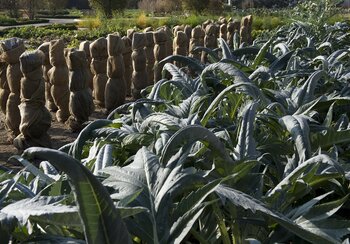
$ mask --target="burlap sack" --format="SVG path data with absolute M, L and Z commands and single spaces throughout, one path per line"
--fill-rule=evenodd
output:
M 93 92 L 93 96 L 97 105 L 101 107 L 105 107 L 105 94 L 104 96 L 105 88 L 106 84 L 108 80 L 107 74 L 98 74 L 94 76 L 93 81 L 94 88 Z
M 124 46 L 124 42 L 120 36 L 115 34 L 113 35 L 108 35 L 107 40 L 108 51 L 109 55 L 107 65 L 107 72 L 108 80 L 105 89 L 105 106 L 108 112 L 112 111 L 117 107 L 121 105 L 125 102 L 126 92 L 126 83 L 124 77 L 125 69 L 124 64 L 123 57 L 122 53 L 125 48 Z
M 184 32 L 185 32 L 189 41 L 191 39 L 192 27 L 190 25 L 186 25 L 184 28 Z
M 124 73 L 125 71 L 123 58 L 121 54 L 119 55 L 121 56 L 117 55 L 113 56 L 109 56 L 107 60 L 107 77 L 110 78 L 120 78 L 124 79 Z
M 212 21 L 214 20 L 209 19 L 207 20 L 206 21 L 202 23 L 202 29 L 205 30 L 206 30 L 206 27 L 214 22 Z
M 0 108 L 2 113 L 3 111 L 3 114 L 6 114 L 6 105 L 8 97 L 10 93 L 10 91 L 7 80 L 6 72 L 7 68 L 7 64 L 5 62 L 1 62 L 1 59 L 0 62 Z
M 161 29 L 153 33 L 154 43 L 155 43 L 154 50 L 155 63 L 154 68 L 154 83 L 155 83 L 161 79 L 161 72 L 163 68 L 163 67 L 157 64 L 163 59 L 167 57 L 167 49 L 166 44 L 167 38 L 166 34 L 164 30 Z
M 18 106 L 20 103 L 20 81 L 22 77 L 22 74 L 20 69 L 19 60 L 20 55 L 25 51 L 24 41 L 18 38 L 11 38 L 0 42 L 0 53 L 2 53 L 2 59 L 8 64 L 6 72 L 6 76 L 10 93 L 7 100 L 6 106 L 5 125 L 8 132 L 8 138 L 10 142 L 20 133 L 19 128 L 21 118 Z
M 200 60 L 201 58 L 202 52 L 191 52 L 193 51 L 195 47 L 203 47 L 204 45 L 204 39 L 205 33 L 201 26 L 199 25 L 192 29 L 190 42 L 189 45 L 189 56 L 198 59 L 196 60 Z
M 178 55 L 187 56 L 188 52 L 188 46 L 189 42 L 186 33 L 182 31 L 178 31 L 176 36 L 174 39 L 174 45 L 176 49 L 174 52 L 174 54 Z
M 210 49 L 215 49 L 217 46 L 217 26 L 213 24 L 209 24 L 206 26 L 205 33 L 204 42 L 204 46 Z M 208 61 L 207 57 L 207 53 L 203 52 L 202 53 L 202 57 L 201 59 L 203 63 L 207 63 Z
M 227 24 L 224 23 L 220 25 L 220 38 L 224 39 L 226 42 L 227 38 Z
M 48 71 L 52 68 L 52 65 L 50 63 L 49 52 L 50 42 L 46 42 L 44 43 L 38 47 L 38 50 L 42 51 L 44 55 L 43 68 L 43 75 L 45 82 L 45 95 L 46 105 L 50 112 L 51 111 L 56 112 L 58 108 L 57 107 L 54 102 L 53 98 L 51 94 L 51 90 L 52 84 L 51 86 L 50 80 L 48 75 Z
M 140 72 L 142 71 L 136 72 L 134 70 L 133 75 L 133 80 L 135 80 L 136 81 L 132 83 L 132 90 L 133 94 L 132 94 L 135 99 L 136 99 L 140 98 L 140 94 L 141 90 L 145 88 L 144 82 L 143 82 L 145 79 L 146 71 Z M 142 82 L 139 82 L 140 81 Z
M 96 58 L 93 58 L 91 62 L 91 67 L 90 65 L 92 72 L 93 70 L 93 75 L 102 74 L 106 74 L 107 72 L 107 65 L 106 67 L 107 61 L 107 56 L 105 59 L 101 60 L 97 59 L 100 57 Z
M 90 67 L 91 61 L 90 46 L 90 42 L 88 41 L 84 41 L 80 43 L 79 50 L 81 50 L 85 52 L 87 63 L 86 74 L 85 74 L 87 79 L 87 83 L 88 83 L 90 89 L 93 90 L 93 75 Z
M 64 41 L 61 39 L 57 39 L 59 40 L 54 40 L 50 41 L 49 51 L 49 55 L 50 63 L 52 66 L 64 66 L 66 65 L 66 61 L 64 55 L 64 50 L 65 46 L 64 45 Z
M 107 48 L 108 56 L 115 56 L 121 54 L 124 48 L 124 43 L 119 35 L 120 34 L 109 34 L 107 37 Z
M 20 60 L 21 72 L 23 73 L 23 77 L 21 80 L 21 103 L 19 106 L 21 117 L 20 130 L 21 134 L 16 137 L 14 141 L 14 144 L 17 149 L 21 151 L 32 146 L 36 146 L 51 147 L 51 141 L 47 132 L 51 125 L 51 115 L 45 106 L 45 83 L 43 76 L 42 66 L 44 58 L 44 53 L 37 49 L 36 51 L 26 52 L 20 56 Z
M 69 109 L 71 115 L 67 121 L 68 125 L 74 133 L 82 129 L 82 124 L 89 119 L 89 115 L 90 116 L 94 109 L 93 99 L 91 94 L 91 90 L 88 85 L 86 74 L 87 61 L 85 51 L 81 50 L 73 50 L 75 49 L 67 51 L 67 62 L 69 69 L 69 88 L 70 92 Z
M 148 84 L 147 80 L 146 61 L 146 54 L 144 48 L 146 44 L 146 35 L 143 33 L 135 33 L 133 37 L 132 44 L 132 51 L 133 49 L 132 56 L 133 71 L 132 76 L 132 94 L 135 99 L 140 97 L 140 93 L 142 89 L 146 87 Z
M 249 36 L 250 33 L 249 32 L 250 16 L 246 16 L 241 19 L 240 36 L 240 43 L 244 43 L 249 44 L 250 37 Z
M 107 76 L 110 78 L 120 78 L 124 76 L 124 64 L 122 56 L 123 50 L 125 49 L 123 40 L 122 39 L 119 35 L 111 34 L 110 33 L 107 37 L 108 56 L 107 67 Z
M 175 27 L 174 25 L 172 32 L 174 37 L 175 37 L 177 32 L 179 31 L 183 31 L 184 29 L 185 28 L 181 25 L 176 25 Z
M 233 22 L 229 22 L 227 25 L 227 43 L 230 48 L 233 48 L 233 39 L 235 32 L 235 24 Z
M 85 52 L 86 58 L 88 61 L 89 62 L 91 61 L 90 46 L 91 42 L 89 41 L 84 41 L 82 42 L 81 42 L 79 46 L 79 50 L 81 50 Z
M 8 132 L 8 141 L 12 143 L 13 139 L 20 133 L 19 128 L 19 126 L 21 118 L 18 106 L 19 106 L 20 102 L 20 98 L 19 94 L 11 93 L 10 93 L 8 97 L 6 106 L 5 125 Z
M 222 24 L 227 24 L 227 21 L 225 17 L 221 16 L 220 16 L 218 20 L 219 23 Z
M 174 50 L 174 55 L 178 55 L 187 56 L 188 54 L 188 50 L 189 42 L 186 33 L 182 31 L 178 31 L 174 39 L 174 45 L 175 49 Z M 179 67 L 181 66 L 179 62 L 175 62 L 175 65 Z
M 97 105 L 101 107 L 105 107 L 105 99 L 104 95 L 105 91 L 105 87 L 108 79 L 106 72 L 107 72 L 107 60 L 108 56 L 107 47 L 107 38 L 99 38 L 90 44 L 90 53 L 92 58 L 91 65 L 91 70 L 94 75 L 93 80 L 93 96 Z
M 146 63 L 147 79 L 148 85 L 152 85 L 154 82 L 154 69 L 153 71 L 155 61 L 154 52 L 154 47 L 153 32 L 147 32 L 145 33 L 146 37 L 146 45 L 144 49 L 145 50 L 146 58 Z
M 64 54 L 64 44 L 63 40 L 59 39 L 60 40 L 54 40 L 50 42 L 49 53 L 50 62 L 52 67 L 48 72 L 48 76 L 51 84 L 52 84 L 51 90 L 51 94 L 53 98 L 55 104 L 58 108 L 56 115 L 57 121 L 64 123 L 68 118 L 70 114 L 69 111 L 69 90 L 68 86 L 69 80 L 69 73 Z
M 13 64 L 15 63 L 8 65 L 7 70 L 7 78 L 9 87 L 11 92 L 18 94 L 19 94 L 20 90 L 20 79 L 22 78 L 22 74 L 20 70 L 20 65 L 19 63 Z
M 105 59 L 108 57 L 107 46 L 107 39 L 102 37 L 90 43 L 90 50 L 91 58 L 94 58 Z
M 136 31 L 135 29 L 128 29 L 127 32 L 127 36 L 131 41 L 133 39 L 133 35 L 137 32 Z
M 124 104 L 126 95 L 126 84 L 124 79 L 122 78 L 109 78 L 106 85 L 105 94 L 105 105 L 107 112 L 108 113 L 112 111 L 116 108 L 123 104 Z
M 167 26 L 164 26 L 163 28 L 166 34 L 166 57 L 169 56 L 171 56 L 173 53 L 173 40 L 172 36 L 173 37 L 171 29 Z
M 11 39 L 7 39 L 0 42 L 0 53 L 2 53 L 2 57 L 3 61 L 9 64 L 15 64 L 19 63 L 19 57 L 25 50 L 25 48 L 23 40 L 18 38 L 9 38 Z
M 124 76 L 126 84 L 126 95 L 129 96 L 131 95 L 131 79 L 133 70 L 132 67 L 132 62 L 131 58 L 132 48 L 131 49 L 132 41 L 126 36 L 125 35 L 122 39 L 124 43 L 124 47 L 123 54 L 124 65 L 125 71 Z

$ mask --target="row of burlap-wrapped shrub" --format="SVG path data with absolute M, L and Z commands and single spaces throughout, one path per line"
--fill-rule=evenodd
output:
M 97 105 L 104 108 L 109 112 L 124 103 L 126 97 L 131 95 L 135 98 L 139 98 L 141 90 L 161 79 L 162 66 L 158 65 L 161 60 L 172 54 L 193 57 L 204 63 L 208 60 L 205 52 L 193 52 L 195 47 L 202 46 L 212 49 L 217 48 L 217 38 L 220 37 L 226 40 L 229 46 L 233 48 L 234 38 L 240 38 L 241 44 L 252 42 L 251 34 L 252 16 L 246 16 L 241 21 L 221 19 L 217 22 L 207 21 L 200 25 L 193 28 L 189 26 L 175 26 L 172 31 L 169 27 L 161 27 L 154 31 L 150 26 L 140 33 L 133 29 L 127 30 L 127 36 L 122 37 L 117 33 L 109 35 L 106 39 L 102 37 L 92 42 L 85 41 L 80 44 L 79 51 L 65 49 L 63 40 L 55 40 L 44 43 L 37 49 L 41 51 L 42 61 L 42 74 L 44 82 L 46 107 L 51 111 L 56 113 L 56 120 L 68 124 L 73 131 L 81 130 L 83 124 L 91 114 L 94 108 L 92 101 L 94 98 Z M 11 141 L 20 134 L 21 115 L 19 108 L 20 101 L 20 82 L 22 75 L 20 68 L 20 56 L 25 51 L 24 42 L 16 37 L 0 42 L 0 109 L 5 115 L 5 123 Z M 24 140 L 23 145 L 27 144 Z

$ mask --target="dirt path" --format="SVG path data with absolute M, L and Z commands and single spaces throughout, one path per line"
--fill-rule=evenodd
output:
M 53 148 L 57 149 L 66 144 L 74 141 L 78 134 L 79 133 L 72 133 L 66 125 L 60 123 L 53 119 L 51 126 L 48 132 L 51 137 Z M 8 158 L 19 153 L 17 150 L 12 144 L 8 143 L 7 138 L 7 133 L 4 127 L 4 116 L 0 111 L 0 122 L 1 120 L 0 129 L 0 164 L 9 167 L 13 166 L 7 162 Z M 96 109 L 90 118 L 90 120 L 93 120 L 107 117 L 103 113 L 101 109 Z M 55 114 L 52 112 L 52 118 L 55 118 Z

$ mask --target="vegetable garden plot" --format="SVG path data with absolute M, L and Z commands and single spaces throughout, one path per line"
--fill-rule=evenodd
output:
M 0 222 L 1 237 L 18 241 L 69 241 L 95 243 L 179 243 L 184 241 L 207 243 L 241 243 L 245 241 L 266 243 L 283 242 L 340 243 L 348 238 L 350 225 L 348 216 L 349 176 L 349 85 L 349 26 L 341 24 L 325 27 L 322 32 L 316 33 L 306 24 L 297 23 L 280 28 L 269 40 L 255 40 L 252 46 L 231 48 L 219 38 L 219 48 L 209 52 L 208 62 L 205 66 L 192 57 L 169 56 L 158 64 L 163 67 L 162 79 L 141 92 L 142 98 L 131 103 L 125 104 L 113 111 L 107 119 L 93 121 L 81 132 L 74 143 L 62 147 L 59 151 L 40 148 L 30 148 L 21 156 L 13 157 L 27 167 L 17 174 L 3 170 L 2 175 Z M 33 159 L 42 161 L 39 168 L 30 163 Z M 174 61 L 181 64 L 181 68 L 173 65 Z M 24 211 L 12 211 L 20 206 Z

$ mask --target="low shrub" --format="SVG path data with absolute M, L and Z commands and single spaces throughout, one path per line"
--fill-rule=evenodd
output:
M 4 15 L 0 15 L 0 25 L 3 26 L 16 25 L 17 23 L 17 22 L 14 18 L 10 18 L 10 17 Z
M 86 28 L 90 29 L 99 28 L 101 25 L 101 20 L 98 18 L 86 18 L 82 20 L 77 23 L 77 26 L 80 28 Z
M 50 20 L 44 19 L 36 19 L 32 20 L 26 19 L 16 19 L 5 16 L 0 16 L 0 26 L 7 26 L 22 25 L 33 24 L 44 23 L 48 23 L 49 21 Z

